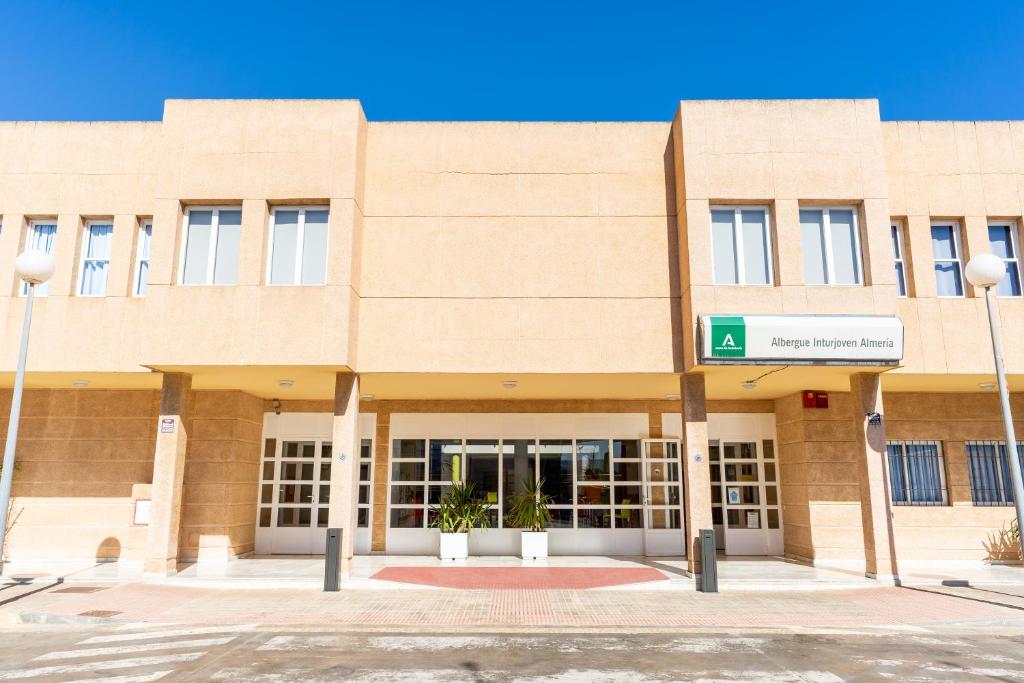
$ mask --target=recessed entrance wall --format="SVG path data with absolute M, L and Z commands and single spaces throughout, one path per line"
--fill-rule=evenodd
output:
M 492 504 L 490 527 L 471 533 L 471 554 L 516 555 L 519 551 L 519 528 L 507 528 L 505 517 L 511 495 L 523 488 L 523 480 L 533 476 L 542 481 L 542 490 L 552 497 L 552 527 L 549 532 L 550 554 L 680 555 L 684 553 L 680 448 L 677 440 L 646 440 L 650 427 L 648 413 L 596 414 L 490 414 L 396 413 L 391 415 L 386 549 L 389 554 L 435 554 L 438 548 L 438 532 L 430 527 L 430 510 L 454 481 L 473 482 L 479 495 Z
M 777 455 L 774 414 L 750 414 L 721 413 L 708 415 L 710 477 L 712 490 L 712 514 L 718 548 L 728 555 L 781 555 L 783 551 L 782 509 L 780 495 L 780 472 Z
M 328 506 L 331 494 L 330 475 L 331 469 L 341 454 L 335 454 L 332 442 L 333 415 L 329 413 L 266 413 L 264 417 L 263 446 L 260 465 L 259 495 L 256 513 L 255 554 L 323 554 L 328 520 Z M 369 553 L 372 510 L 372 437 L 374 429 L 374 414 L 360 415 L 360 433 L 367 435 L 358 455 L 360 474 L 355 553 Z

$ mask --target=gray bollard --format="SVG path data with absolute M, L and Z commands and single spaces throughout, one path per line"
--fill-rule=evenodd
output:
M 707 593 L 718 592 L 716 544 L 715 533 L 713 529 L 701 529 L 700 534 L 701 576 L 700 583 L 701 591 Z
M 328 528 L 326 532 L 325 561 L 324 592 L 336 592 L 340 590 L 340 576 L 342 560 L 341 556 L 342 538 L 342 528 Z

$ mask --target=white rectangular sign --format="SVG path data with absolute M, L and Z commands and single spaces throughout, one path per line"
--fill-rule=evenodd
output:
M 770 361 L 815 363 L 898 364 L 903 358 L 903 324 L 894 316 L 826 315 L 704 315 L 700 317 L 701 362 L 742 364 L 753 361 L 760 362 Z

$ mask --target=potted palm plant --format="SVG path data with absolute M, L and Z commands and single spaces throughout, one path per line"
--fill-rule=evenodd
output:
M 438 505 L 431 507 L 432 517 L 431 526 L 440 529 L 440 559 L 445 560 L 459 560 L 468 558 L 468 534 L 473 527 L 485 527 L 489 525 L 488 514 L 491 504 L 475 495 L 474 483 L 454 483 L 442 497 Z
M 510 502 L 510 511 L 506 520 L 509 526 L 521 528 L 521 558 L 526 559 L 546 559 L 548 555 L 548 543 L 547 528 L 550 524 L 552 516 L 549 507 L 553 497 L 542 493 L 543 480 L 537 482 L 527 479 L 523 484 L 523 490 L 512 495 Z

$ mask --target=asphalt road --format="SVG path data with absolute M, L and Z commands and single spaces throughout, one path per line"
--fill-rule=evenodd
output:
M 748 681 L 830 683 L 841 681 L 1024 681 L 1024 636 L 952 635 L 916 630 L 869 633 L 859 631 L 807 634 L 524 634 L 437 635 L 384 633 L 356 634 L 306 630 L 293 631 L 241 626 L 152 626 L 130 625 L 22 625 L 0 629 L 0 681 L 207 681 L 351 681 L 372 682 L 433 681 L 542 681 L 549 682 Z

